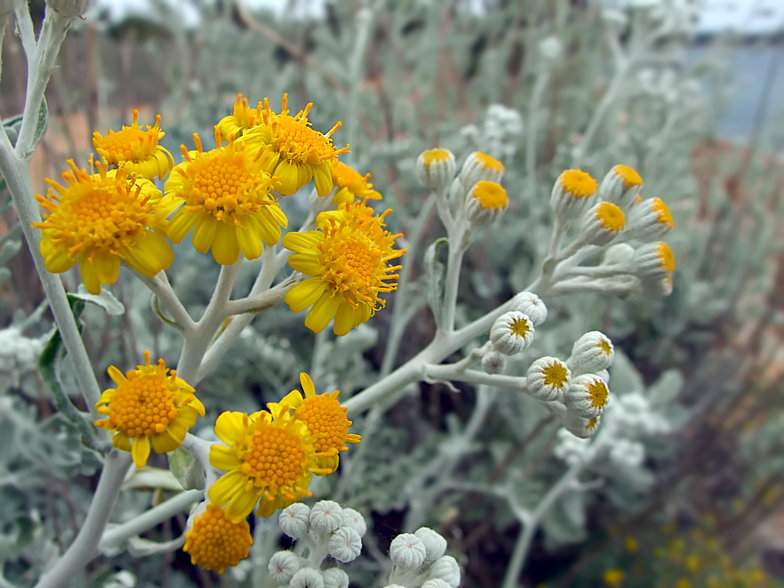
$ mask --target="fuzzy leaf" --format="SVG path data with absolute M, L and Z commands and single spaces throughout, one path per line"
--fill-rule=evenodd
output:
M 169 464 L 171 472 L 181 485 L 187 490 L 193 489 L 204 490 L 204 470 L 196 459 L 188 452 L 179 448 L 168 454 Z
M 125 314 L 125 308 L 123 304 L 115 298 L 113 294 L 107 289 L 102 289 L 99 295 L 89 294 L 83 284 L 80 284 L 77 292 L 68 294 L 69 298 L 77 299 L 94 304 L 104 309 L 110 316 L 119 316 Z
M 445 266 L 438 258 L 439 249 L 443 246 L 448 244 L 447 238 L 440 238 L 431 244 L 425 252 L 424 263 L 427 285 L 427 301 L 432 311 L 437 325 L 440 326 L 442 322 L 443 300 L 443 283 L 445 271 Z

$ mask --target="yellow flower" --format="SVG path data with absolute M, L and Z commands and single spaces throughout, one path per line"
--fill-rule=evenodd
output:
M 377 216 L 363 201 L 340 205 L 339 211 L 318 215 L 318 230 L 302 233 L 287 233 L 282 240 L 283 247 L 295 252 L 288 260 L 293 269 L 311 277 L 293 287 L 284 298 L 294 313 L 312 306 L 305 320 L 305 325 L 315 332 L 321 332 L 335 318 L 334 333 L 339 336 L 347 334 L 352 328 L 366 321 L 385 304 L 378 294 L 396 290 L 397 271 L 403 266 L 391 266 L 386 263 L 402 256 L 406 250 L 393 249 L 394 240 L 403 235 L 393 235 L 384 229 L 384 218 L 391 210 Z
M 175 243 L 181 242 L 193 228 L 193 247 L 204 254 L 211 249 L 215 261 L 223 265 L 230 265 L 236 262 L 241 252 L 247 259 L 256 259 L 261 255 L 263 242 L 268 246 L 274 246 L 280 238 L 280 226 L 287 227 L 287 219 L 269 192 L 275 181 L 265 170 L 258 151 L 253 157 L 248 153 L 245 145 L 230 139 L 228 145 L 221 146 L 220 132 L 215 127 L 216 148 L 205 153 L 198 135 L 193 135 L 198 150 L 189 152 L 182 148 L 186 161 L 176 166 L 166 183 L 162 206 L 170 213 L 176 210 L 168 229 L 168 237 Z
M 239 522 L 248 516 L 260 501 L 256 516 L 268 516 L 277 510 L 286 507 L 303 497 L 312 494 L 307 490 L 313 473 L 324 474 L 329 472 L 318 467 L 317 458 L 327 456 L 317 452 L 315 448 L 316 437 L 309 432 L 305 423 L 290 416 L 286 407 L 279 405 L 270 405 L 272 412 L 262 411 L 249 415 L 237 412 L 224 412 L 218 418 L 215 425 L 215 433 L 228 446 L 217 444 L 211 445 L 210 462 L 214 467 L 227 472 L 208 491 L 210 501 L 225 509 L 228 521 Z
M 598 184 L 589 174 L 578 169 L 579 170 L 568 170 L 564 171 L 561 177 L 561 183 L 563 190 L 576 199 L 582 199 L 592 196 L 596 191 Z
M 161 358 L 157 365 L 150 365 L 150 352 L 145 352 L 145 364 L 127 372 L 126 377 L 113 365 L 108 370 L 109 377 L 117 384 L 117 388 L 104 391 L 96 405 L 97 412 L 110 418 L 96 421 L 95 425 L 113 432 L 113 445 L 119 449 L 131 452 L 137 467 L 144 467 L 149 456 L 151 447 L 157 453 L 167 453 L 179 448 L 187 432 L 195 423 L 199 415 L 203 417 L 205 413 L 204 405 L 193 395 L 194 389 L 183 380 L 176 377 L 176 371 L 167 369 Z
M 51 187 L 46 196 L 35 196 L 48 214 L 42 222 L 32 224 L 43 231 L 40 249 L 48 271 L 54 273 L 62 273 L 69 270 L 78 262 L 81 275 L 87 290 L 93 294 L 100 294 L 101 284 L 114 284 L 118 279 L 121 259 L 138 272 L 151 277 L 170 266 L 174 257 L 171 247 L 161 235 L 166 229 L 165 215 L 160 212 L 158 204 L 161 193 L 150 181 L 142 178 L 129 178 L 127 168 L 107 172 L 105 163 L 97 162 L 98 174 L 89 175 L 86 170 L 79 169 L 69 160 L 72 170 L 63 174 L 68 186 L 62 186 L 50 179 L 45 180 Z
M 610 586 L 620 586 L 622 583 L 625 576 L 624 571 L 617 569 L 610 569 L 605 572 L 604 577 L 604 582 Z
M 157 115 L 155 125 L 144 130 L 138 123 L 138 110 L 133 110 L 133 123 L 129 126 L 123 126 L 119 133 L 110 129 L 108 135 L 103 136 L 97 131 L 93 133 L 93 144 L 99 155 L 111 164 L 121 168 L 126 168 L 131 173 L 151 180 L 156 177 L 163 179 L 171 170 L 174 166 L 174 160 L 170 152 L 157 143 L 166 134 L 160 130 L 161 116 Z
M 313 178 L 318 196 L 326 196 L 332 189 L 331 161 L 339 155 L 348 151 L 348 146 L 338 149 L 333 145 L 330 136 L 342 125 L 338 122 L 328 133 L 323 134 L 311 128 L 307 116 L 313 104 L 309 104 L 295 116 L 291 116 L 287 108 L 287 95 L 283 94 L 281 114 L 272 113 L 266 98 L 260 111 L 261 120 L 252 128 L 244 132 L 242 140 L 261 150 L 266 171 L 281 179 L 275 190 L 284 195 L 292 195 Z
M 261 103 L 254 109 L 248 107 L 248 99 L 242 97 L 242 94 L 238 94 L 237 99 L 234 105 L 232 114 L 223 118 L 217 125 L 222 137 L 225 141 L 229 141 L 232 136 L 239 138 L 247 131 L 261 122 Z
M 243 520 L 235 523 L 228 520 L 224 512 L 214 504 L 206 504 L 206 511 L 201 514 L 194 519 L 192 528 L 186 534 L 186 542 L 182 550 L 190 554 L 192 564 L 202 566 L 209 570 L 215 570 L 222 574 L 224 569 L 235 565 L 248 557 L 249 547 L 253 544 L 249 524 Z
M 309 375 L 303 372 L 300 376 L 300 381 L 305 394 L 304 399 L 300 392 L 295 390 L 290 393 L 281 400 L 280 405 L 294 411 L 294 417 L 304 423 L 312 435 L 316 436 L 315 447 L 317 452 L 326 456 L 317 459 L 317 465 L 331 473 L 337 470 L 339 462 L 339 452 L 347 451 L 346 443 L 360 443 L 361 436 L 348 433 L 349 427 L 352 423 L 346 416 L 347 408 L 342 406 L 337 399 L 338 391 L 316 395 L 314 385 Z
M 343 163 L 337 159 L 333 159 L 331 165 L 331 173 L 333 184 L 337 186 L 338 190 L 333 198 L 333 202 L 338 205 L 345 203 L 352 203 L 355 197 L 361 199 L 381 199 L 382 195 L 378 192 L 372 189 L 373 184 L 369 183 L 370 175 L 368 172 L 364 177 L 351 167 Z

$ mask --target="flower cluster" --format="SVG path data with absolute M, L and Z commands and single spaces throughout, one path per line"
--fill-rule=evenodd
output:
M 458 588 L 461 581 L 461 575 L 458 563 L 454 558 L 445 554 L 447 542 L 441 535 L 429 528 L 423 527 L 412 533 L 404 533 L 394 538 L 390 545 L 389 552 L 393 567 L 390 574 L 389 583 L 385 588 L 394 588 L 398 586 L 420 586 L 424 588 Z

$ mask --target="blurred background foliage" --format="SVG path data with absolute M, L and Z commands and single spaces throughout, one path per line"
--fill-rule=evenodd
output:
M 325 3 L 323 16 L 315 17 L 291 0 L 281 15 L 250 8 L 241 0 L 187 2 L 196 24 L 185 21 L 179 3 L 151 2 L 149 11 L 115 19 L 98 7 L 69 34 L 48 90 L 49 128 L 33 161 L 35 188 L 64 171 L 66 158 L 86 165 L 92 133 L 128 123 L 136 107 L 143 123 L 163 114 L 164 145 L 176 155 L 196 130 L 210 146 L 213 125 L 229 112 L 237 94 L 277 106 L 285 91 L 295 110 L 313 101 L 313 127 L 324 131 L 342 119 L 335 142 L 352 146 L 344 160 L 371 178 L 393 213 L 389 224 L 406 235 L 410 252 L 403 260 L 412 278 L 370 323 L 337 340 L 325 334 L 312 338 L 299 317 L 280 307 L 254 322 L 200 390 L 211 423 L 222 410 L 252 411 L 294 388 L 300 371 L 309 370 L 321 391 L 339 388 L 345 398 L 414 355 L 432 338 L 435 326 L 425 303 L 422 256 L 441 229 L 416 176 L 415 159 L 423 149 L 444 145 L 460 156 L 481 148 L 504 161 L 511 205 L 500 223 L 479 236 L 463 263 L 458 320 L 468 322 L 524 288 L 535 276 L 552 223 L 548 200 L 552 183 L 564 168 L 581 167 L 599 179 L 616 162 L 634 166 L 645 179 L 644 195 L 664 198 L 674 213 L 676 228 L 668 239 L 678 259 L 673 295 L 660 301 L 593 294 L 545 301 L 551 312 L 529 355 L 568 355 L 573 341 L 586 330 L 602 329 L 621 351 L 610 386 L 619 397 L 636 394 L 661 407 L 662 430 L 646 439 L 642 463 L 609 462 L 593 471 L 596 488 L 565 494 L 544 522 L 519 581 L 528 586 L 776 586 L 784 576 L 784 507 L 782 447 L 784 360 L 781 355 L 784 258 L 781 254 L 782 200 L 781 117 L 773 108 L 779 37 L 696 36 L 696 7 L 685 0 L 622 3 L 579 0 L 500 0 L 472 3 L 456 0 L 344 0 Z M 470 444 L 454 448 L 480 405 L 473 387 L 420 383 L 403 402 L 355 421 L 364 442 L 342 462 L 340 475 L 314 481 L 314 494 L 360 510 L 373 519 L 363 558 L 351 567 L 356 586 L 381 586 L 383 554 L 396 533 L 425 523 L 448 537 L 450 553 L 463 555 L 463 586 L 499 586 L 520 528 L 505 501 L 467 487 L 505 487 L 523 505 L 536 502 L 563 469 L 556 423 L 534 401 L 499 395 Z M 50 335 L 44 300 L 28 253 L 20 245 L 13 211 L 0 204 L 0 307 L 7 343 L 0 344 L 0 576 L 27 587 L 52 553 L 70 543 L 94 487 L 97 463 L 74 426 L 58 417 L 53 399 L 36 370 L 36 359 Z M 117 316 L 89 303 L 82 314 L 86 344 L 102 385 L 109 364 L 131 368 L 145 350 L 175 362 L 180 340 L 150 310 L 149 293 L 125 274 L 112 291 L 127 311 Z M 104 559 L 79 581 L 86 586 L 265 586 L 266 559 L 282 544 L 274 522 L 258 520 L 252 558 L 221 578 L 193 567 L 181 551 L 135 559 L 123 554 Z M 212 259 L 182 245 L 170 274 L 179 297 L 197 316 L 210 297 L 218 268 Z M 730 65 L 739 49 L 771 57 L 760 96 L 746 100 L 749 122 L 741 139 L 722 136 L 722 123 L 744 92 L 743 81 Z M 24 56 L 17 36 L 4 37 L 0 114 L 5 121 L 22 110 L 24 95 Z M 121 522 L 162 497 L 130 479 L 117 511 Z M 147 534 L 159 542 L 177 537 L 186 523 L 184 515 Z M 294 226 L 308 214 L 306 196 L 288 198 L 285 210 Z M 248 291 L 257 266 L 247 263 L 237 289 Z M 64 390 L 75 390 L 66 365 L 60 375 Z M 32 1 L 33 19 L 40 23 L 44 2 Z M 394 322 L 408 324 L 395 339 L 388 336 Z M 166 469 L 166 457 L 155 455 L 150 464 Z M 74 292 L 79 279 L 72 273 L 64 278 Z M 524 374 L 525 365 L 512 363 L 509 371 Z

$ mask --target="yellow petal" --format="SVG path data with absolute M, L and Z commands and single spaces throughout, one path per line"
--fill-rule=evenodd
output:
M 253 510 L 259 499 L 257 494 L 252 491 L 248 491 L 244 489 L 233 496 L 225 507 L 225 513 L 228 520 L 233 523 L 238 523 L 245 519 Z
M 119 277 L 120 267 L 120 258 L 108 252 L 100 251 L 95 256 L 93 264 L 97 277 L 102 284 L 112 284 L 116 283 Z
M 84 285 L 89 293 L 95 295 L 99 295 L 101 291 L 101 284 L 97 274 L 92 264 L 86 256 L 82 254 L 83 255 L 79 255 L 79 269 Z
M 323 269 L 318 256 L 310 254 L 297 253 L 290 256 L 288 261 L 291 268 L 304 274 L 310 276 L 319 276 L 322 272 Z
M 312 380 L 310 376 L 304 372 L 300 372 L 300 382 L 303 388 L 306 397 L 310 397 L 315 395 L 315 388 Z
M 283 247 L 297 253 L 318 254 L 317 246 L 324 238 L 323 233 L 316 231 L 311 231 L 306 233 L 290 232 L 284 235 L 282 242 Z
M 340 298 L 337 296 L 331 296 L 331 292 L 325 291 L 312 307 L 305 319 L 305 326 L 309 328 L 316 333 L 323 331 L 334 318 L 340 305 Z
M 169 268 L 174 258 L 174 253 L 168 242 L 160 235 L 146 229 L 134 246 L 123 251 L 122 256 L 128 265 L 140 273 L 149 277 L 153 277 L 161 271 Z
M 348 303 L 344 301 L 340 305 L 337 311 L 333 331 L 338 336 L 344 336 L 354 327 L 355 319 L 355 308 Z
M 69 255 L 66 249 L 58 247 L 53 244 L 51 240 L 45 237 L 40 241 L 39 250 L 45 261 L 46 270 L 52 273 L 62 273 L 71 269 L 76 264 L 76 257 Z
M 188 234 L 193 227 L 197 219 L 197 214 L 184 209 L 180 209 L 173 216 L 168 226 L 166 235 L 169 240 L 176 244 L 181 242 Z
M 239 412 L 223 412 L 217 419 L 214 428 L 215 433 L 221 441 L 233 446 L 240 438 L 244 436 L 247 425 L 246 414 Z
M 294 390 L 288 394 L 280 401 L 280 405 L 290 408 L 295 409 L 299 408 L 303 403 L 303 398 L 299 391 Z
M 273 175 L 279 178 L 279 182 L 276 189 L 279 193 L 287 196 L 292 195 L 304 184 L 300 184 L 300 173 L 299 166 L 284 160 L 278 164 Z
M 124 383 L 126 379 L 125 375 L 118 369 L 113 365 L 108 368 L 107 372 L 110 377 L 118 386 Z
M 339 206 L 340 204 L 347 203 L 351 203 L 354 198 L 354 194 L 347 188 L 343 188 L 336 192 L 333 198 L 333 203 Z
M 124 451 L 131 452 L 132 450 L 130 437 L 124 432 L 119 431 L 112 437 L 113 446 L 119 449 Z
M 331 192 L 333 185 L 331 174 L 331 163 L 328 162 L 315 167 L 313 170 L 314 183 L 319 197 L 323 197 L 328 195 Z
M 262 254 L 262 242 L 259 235 L 249 227 L 237 227 L 236 230 L 237 239 L 240 250 L 245 258 L 249 260 L 257 259 Z
M 172 452 L 181 446 L 182 441 L 174 438 L 168 429 L 162 433 L 153 435 L 151 438 L 152 449 L 158 454 L 163 454 Z
M 167 429 L 173 438 L 182 443 L 188 431 L 195 423 L 198 417 L 198 413 L 194 407 L 189 405 L 180 409 L 177 417 L 170 422 Z
M 146 437 L 136 437 L 133 441 L 131 454 L 134 462 L 138 468 L 142 468 L 145 466 L 150 453 L 151 448 L 149 439 Z
M 258 230 L 265 243 L 271 247 L 277 243 L 280 239 L 281 233 L 280 226 L 275 217 L 268 211 L 278 207 L 266 206 L 262 210 L 260 215 L 256 216 L 254 214 L 254 218 L 258 223 Z
M 219 222 L 216 231 L 211 250 L 214 258 L 216 262 L 222 265 L 233 265 L 239 258 L 240 249 L 237 237 L 237 230 L 236 225 Z
M 209 459 L 212 466 L 220 470 L 227 471 L 235 470 L 241 468 L 242 462 L 237 456 L 236 452 L 232 448 L 217 444 L 213 444 L 210 449 Z
M 235 493 L 241 491 L 245 485 L 246 481 L 246 476 L 239 470 L 232 470 L 218 479 L 208 490 L 209 500 L 222 508 L 228 502 Z
M 285 229 L 288 225 L 288 220 L 284 212 L 280 208 L 279 206 L 269 205 L 264 208 L 265 213 L 270 214 L 277 223 Z
M 194 227 L 194 231 L 192 239 L 193 245 L 196 250 L 202 253 L 207 253 L 212 245 L 219 221 L 211 213 L 198 214 Z
M 291 312 L 300 312 L 313 305 L 320 297 L 326 287 L 326 283 L 320 278 L 311 278 L 300 283 L 293 287 L 286 295 L 285 302 L 289 305 Z

